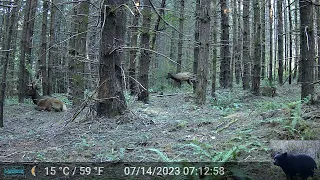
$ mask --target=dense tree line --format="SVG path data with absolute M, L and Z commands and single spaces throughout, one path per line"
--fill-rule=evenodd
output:
M 97 92 L 97 115 L 110 117 L 123 113 L 127 106 L 123 92 L 128 91 L 139 100 L 148 103 L 150 89 L 161 91 L 167 82 L 163 78 L 169 72 L 191 72 L 197 76 L 193 87 L 197 104 L 206 104 L 208 83 L 211 83 L 211 96 L 214 97 L 218 79 L 220 88 L 230 89 L 236 85 L 242 85 L 243 90 L 249 90 L 256 95 L 260 95 L 260 88 L 266 80 L 269 87 L 295 82 L 301 84 L 301 99 L 311 96 L 311 101 L 315 100 L 314 87 L 320 80 L 320 40 L 315 38 L 320 31 L 320 7 L 312 1 L 274 0 L 253 1 L 249 0 L 199 0 L 195 1 L 185 0 L 139 1 L 119 0 L 115 1 L 99 0 L 76 1 L 50 0 L 9 0 L 0 2 L 0 31 L 1 83 L 0 106 L 0 119 L 3 119 L 4 97 L 19 96 L 19 103 L 24 101 L 27 83 L 39 80 L 43 95 L 50 95 L 54 93 L 65 93 L 74 106 L 80 106 L 87 92 Z

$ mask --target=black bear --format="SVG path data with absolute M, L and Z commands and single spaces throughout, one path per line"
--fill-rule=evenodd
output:
M 303 179 L 307 179 L 309 176 L 313 177 L 314 171 L 317 167 L 316 163 L 313 158 L 307 155 L 303 154 L 301 154 L 293 155 L 286 152 L 281 154 L 276 154 L 274 158 L 274 165 L 280 166 L 286 175 L 288 180 L 289 179 L 294 179 L 292 178 L 298 175 Z

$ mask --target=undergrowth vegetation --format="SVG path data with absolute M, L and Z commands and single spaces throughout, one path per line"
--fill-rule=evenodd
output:
M 231 90 L 217 90 L 214 98 L 207 94 L 207 105 L 199 106 L 194 103 L 194 96 L 192 86 L 183 82 L 181 89 L 167 83 L 170 80 L 161 80 L 150 89 L 150 103 L 146 104 L 137 101 L 137 95 L 133 96 L 125 90 L 125 98 L 129 109 L 126 114 L 113 118 L 94 117 L 89 120 L 81 121 L 79 117 L 63 129 L 58 122 L 73 116 L 73 109 L 64 113 L 42 112 L 35 111 L 30 101 L 28 105 L 8 106 L 6 110 L 7 126 L 12 129 L 7 132 L 2 132 L 0 138 L 4 143 L 10 144 L 4 152 L 13 156 L 8 156 L 7 161 L 19 160 L 60 161 L 115 162 L 162 162 L 166 163 L 183 162 L 187 167 L 189 162 L 266 162 L 267 166 L 272 161 L 269 144 L 270 140 L 313 140 L 319 137 L 320 127 L 319 120 L 313 120 L 318 116 L 313 114 L 320 108 L 309 106 L 309 99 L 299 100 L 299 90 L 282 87 L 277 90 L 277 97 L 255 96 L 250 92 L 244 91 L 238 86 Z M 245 171 L 240 171 L 231 168 L 229 172 L 231 177 L 236 174 L 240 177 L 246 178 Z M 65 96 L 57 94 L 56 96 L 67 104 L 70 104 Z M 18 99 L 7 99 L 6 104 L 14 104 Z M 34 142 L 35 138 L 40 140 Z
M 217 108 L 218 110 L 227 111 L 225 112 L 230 112 L 234 111 L 238 109 L 242 106 L 242 104 L 239 97 L 236 93 L 232 92 L 218 92 L 216 93 L 215 94 L 215 98 L 211 98 L 210 100 L 210 104 L 213 108 Z

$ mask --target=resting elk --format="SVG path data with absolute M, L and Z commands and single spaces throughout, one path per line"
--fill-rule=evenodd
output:
M 193 83 L 196 79 L 196 77 L 193 73 L 187 72 L 181 72 L 176 74 L 168 73 L 167 79 L 170 78 L 177 82 L 181 84 L 182 81 L 186 81 L 190 86 L 192 81 Z
M 37 105 L 36 109 L 40 111 L 43 110 L 59 112 L 67 110 L 66 105 L 61 101 L 57 99 L 47 96 L 40 96 L 38 92 L 37 91 L 36 85 L 32 84 L 28 86 L 28 89 L 26 93 L 27 96 L 31 96 L 33 103 Z

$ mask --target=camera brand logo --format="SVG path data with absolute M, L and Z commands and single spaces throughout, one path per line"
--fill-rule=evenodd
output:
M 22 166 L 12 166 L 10 167 L 4 167 L 4 176 L 24 176 L 25 174 L 24 167 Z

